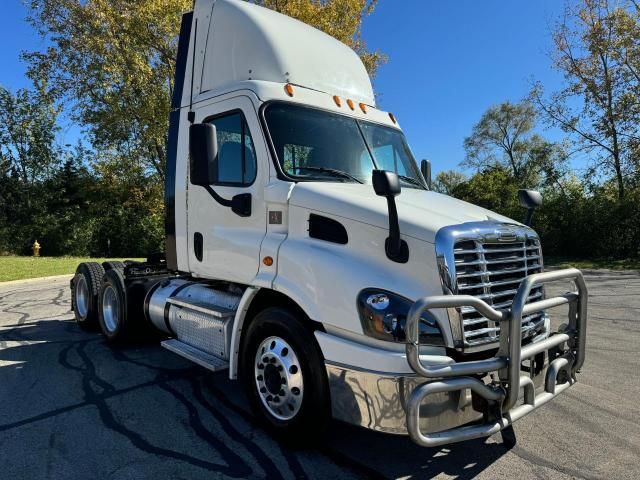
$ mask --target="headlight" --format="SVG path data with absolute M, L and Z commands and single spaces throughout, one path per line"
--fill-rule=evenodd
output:
M 406 343 L 405 327 L 407 316 L 413 302 L 405 298 L 387 291 L 376 289 L 365 289 L 358 294 L 357 305 L 364 333 L 368 336 L 382 340 Z M 421 316 L 420 327 L 420 343 L 426 345 L 443 346 L 444 344 L 441 332 L 435 320 L 430 313 L 426 312 Z

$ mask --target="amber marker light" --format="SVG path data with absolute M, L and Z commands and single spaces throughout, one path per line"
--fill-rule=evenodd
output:
M 285 85 L 285 92 L 289 95 L 287 96 L 293 97 L 294 93 L 294 89 L 292 85 L 288 83 L 288 84 Z
M 394 124 L 397 124 L 397 121 L 393 113 L 390 113 L 388 114 L 391 120 Z
M 338 107 L 341 107 L 342 102 L 340 97 L 336 95 L 332 97 L 335 103 Z
M 354 108 L 354 103 L 351 99 L 347 99 L 347 104 L 351 110 L 354 110 L 355 106 Z
M 366 114 L 367 113 L 367 109 L 365 104 L 363 103 L 359 103 L 359 106 L 362 112 Z
M 273 258 L 269 256 L 267 256 L 263 258 L 263 264 L 267 266 L 272 266 L 273 264 Z

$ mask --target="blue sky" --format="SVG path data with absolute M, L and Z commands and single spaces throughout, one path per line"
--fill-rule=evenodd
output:
M 550 28 L 562 12 L 564 2 L 560 0 L 482 0 L 381 0 L 373 15 L 365 20 L 363 36 L 369 47 L 389 54 L 389 62 L 381 68 L 375 83 L 381 107 L 396 114 L 418 159 L 427 158 L 432 159 L 434 171 L 456 168 L 464 156 L 462 143 L 482 114 L 489 106 L 506 100 L 517 101 L 527 94 L 532 77 L 541 80 L 549 91 L 561 86 L 562 77 L 552 69 L 547 53 L 551 49 Z M 13 89 L 30 85 L 24 76 L 25 66 L 19 60 L 20 51 L 43 48 L 42 42 L 25 21 L 26 11 L 21 0 L 3 0 L 0 21 L 0 84 Z M 79 131 L 71 127 L 63 141 L 72 142 Z M 542 131 L 547 137 L 558 138 L 557 131 Z
M 389 62 L 381 68 L 375 83 L 376 90 L 381 96 L 380 107 L 395 113 L 418 159 L 427 158 L 432 160 L 434 171 L 455 168 L 464 157 L 463 141 L 488 106 L 508 100 L 517 101 L 527 95 L 532 78 L 542 81 L 548 91 L 559 89 L 563 77 L 552 69 L 548 53 L 551 49 L 550 31 L 565 6 L 563 0 L 486 0 L 482 1 L 466 0 L 380 0 L 374 14 L 366 19 L 363 30 L 363 37 L 370 48 L 381 50 L 389 55 Z M 560 132 L 540 130 L 549 138 L 557 139 Z

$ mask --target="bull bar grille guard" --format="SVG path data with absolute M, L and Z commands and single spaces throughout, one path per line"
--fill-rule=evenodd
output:
M 416 301 L 409 312 L 405 329 L 407 337 L 406 352 L 408 362 L 417 375 L 433 380 L 416 387 L 410 395 L 407 404 L 407 429 L 413 441 L 422 446 L 433 447 L 493 435 L 558 395 L 576 382 L 576 374 L 583 365 L 585 357 L 587 310 L 587 288 L 580 270 L 571 268 L 557 271 L 532 274 L 524 279 L 519 286 L 510 310 L 496 310 L 479 298 L 467 295 L 448 295 L 424 297 Z M 495 357 L 488 359 L 454 363 L 446 365 L 428 366 L 420 361 L 419 325 L 421 314 L 430 309 L 464 307 L 472 307 L 487 318 L 501 324 L 500 344 Z M 495 414 L 485 418 L 484 423 L 459 427 L 443 431 L 425 434 L 420 429 L 420 405 L 426 396 L 437 393 L 459 391 L 467 388 L 493 406 Z M 541 341 L 522 347 L 522 317 L 527 315 L 563 305 L 569 305 L 568 328 L 563 332 L 556 333 Z M 545 378 L 544 392 L 537 394 L 531 377 L 521 376 L 521 362 L 549 349 L 558 348 L 565 343 L 569 347 L 564 353 L 550 361 Z M 526 304 L 531 289 L 542 284 L 560 280 L 573 280 L 578 291 Z M 499 382 L 488 385 L 471 375 L 485 374 L 498 371 Z M 447 322 L 434 315 L 448 345 L 453 343 Z M 524 388 L 524 403 L 517 406 L 520 388 Z M 566 382 L 558 383 L 559 372 L 566 372 Z

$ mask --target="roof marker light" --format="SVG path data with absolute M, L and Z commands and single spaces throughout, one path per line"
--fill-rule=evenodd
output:
M 390 118 L 394 124 L 397 124 L 397 121 L 393 113 L 390 113 L 388 114 Z
M 287 83 L 284 88 L 286 93 L 289 95 L 287 96 L 293 97 L 294 93 L 294 89 L 292 85 L 289 83 Z
M 367 113 L 367 109 L 365 104 L 363 103 L 359 103 L 359 106 L 362 112 L 366 114 Z
M 341 107 L 341 98 L 339 96 L 335 95 L 334 94 L 333 99 L 335 103 L 338 107 Z
M 351 99 L 347 99 L 347 105 L 351 108 L 349 109 L 354 110 L 355 106 L 354 108 L 354 103 Z

